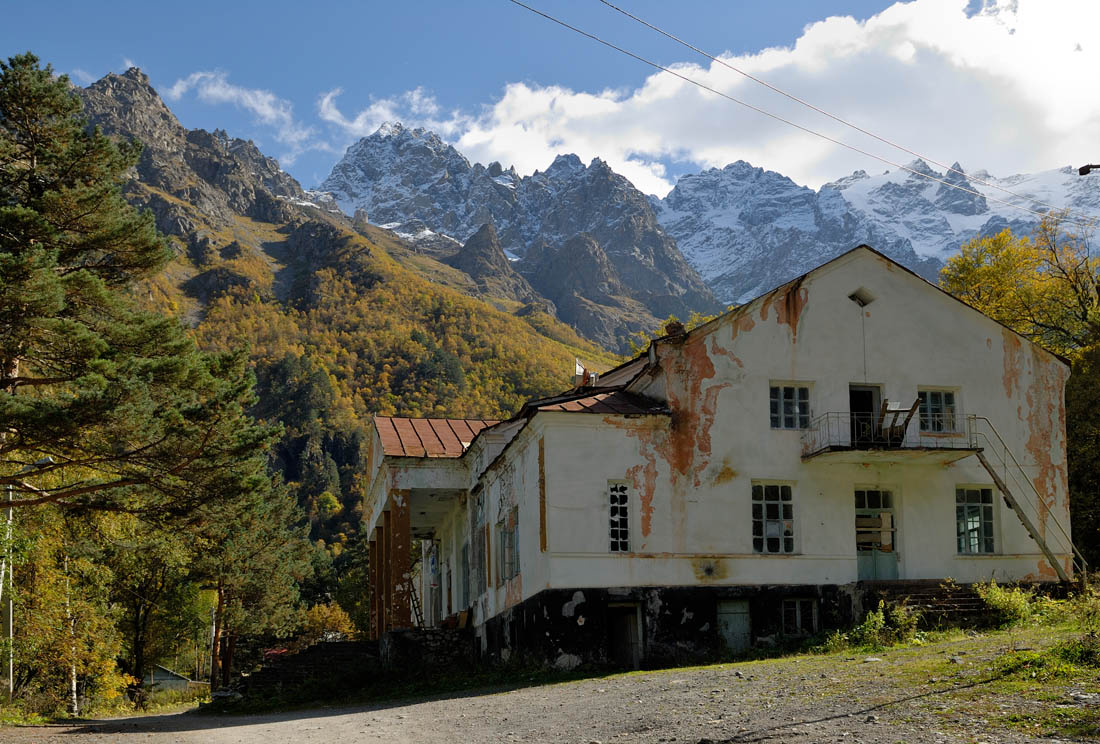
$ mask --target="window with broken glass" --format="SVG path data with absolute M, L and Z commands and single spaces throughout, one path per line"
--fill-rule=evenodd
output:
M 774 554 L 793 553 L 795 548 L 792 491 L 792 486 L 788 484 L 776 484 L 754 483 L 752 487 L 752 531 L 754 552 Z
M 919 405 L 920 427 L 921 432 L 957 432 L 955 393 L 950 390 L 942 390 L 922 389 L 918 391 Z
M 772 428 L 781 429 L 804 429 L 809 427 L 810 420 L 809 387 L 796 385 L 772 385 L 770 389 L 770 419 Z
M 783 631 L 785 635 L 811 635 L 817 632 L 818 623 L 817 610 L 817 602 L 813 599 L 799 598 L 783 599 Z
M 609 522 L 609 552 L 629 552 L 630 548 L 629 515 L 629 489 L 628 484 L 622 481 L 608 481 Z
M 994 554 L 994 510 L 993 489 L 986 487 L 961 487 L 956 489 L 956 518 L 957 550 L 959 554 Z

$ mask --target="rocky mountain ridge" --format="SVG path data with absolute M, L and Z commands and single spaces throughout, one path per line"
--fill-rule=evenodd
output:
M 959 163 L 941 173 L 919 159 L 907 167 L 972 193 L 900 169 L 873 176 L 862 170 L 813 190 L 784 176 L 740 161 L 682 177 L 665 198 L 647 197 L 649 210 L 640 205 L 640 192 L 598 158 L 587 167 L 574 155 L 559 155 L 547 170 L 523 178 L 497 164 L 472 164 L 434 133 L 390 123 L 352 147 L 321 186 L 347 212 L 364 209 L 374 221 L 400 227 L 414 222 L 422 228 L 405 234 L 419 245 L 430 240 L 447 251 L 447 239 L 463 240 L 490 220 L 499 232 L 501 244 L 536 289 L 546 295 L 529 254 L 559 249 L 582 231 L 594 237 L 626 285 L 644 288 L 658 267 L 672 276 L 683 269 L 676 259 L 661 267 L 655 256 L 683 256 L 721 303 L 740 303 L 862 243 L 870 245 L 933 281 L 944 261 L 969 239 L 1009 228 L 1024 234 L 1032 232 L 1039 218 L 999 202 L 1018 201 L 997 186 L 1092 217 L 1100 217 L 1100 179 L 1082 179 L 1070 168 L 998 179 L 981 170 L 968 175 Z M 655 316 L 678 311 L 652 297 L 638 297 Z M 646 272 L 632 273 L 632 265 L 646 266 Z M 651 253 L 646 243 L 661 245 Z M 1026 201 L 1038 212 L 1045 208 Z
M 655 328 L 671 313 L 686 318 L 694 311 L 713 313 L 722 308 L 659 224 L 646 196 L 599 158 L 586 166 L 574 155 L 559 156 L 547 170 L 523 177 L 497 163 L 473 164 L 433 132 L 390 123 L 351 146 L 318 191 L 329 194 L 347 215 L 364 210 L 372 222 L 392 229 L 442 260 L 489 223 L 494 227 L 503 250 L 534 290 L 555 304 L 559 318 L 608 347 L 623 349 L 626 335 Z M 587 270 L 601 276 L 610 270 L 611 281 L 563 286 L 561 272 L 574 276 Z M 583 244 L 573 242 L 569 260 L 586 262 L 579 266 L 556 257 L 570 243 L 583 235 Z

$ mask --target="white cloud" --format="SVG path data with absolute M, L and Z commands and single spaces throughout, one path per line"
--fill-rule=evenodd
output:
M 73 68 L 69 74 L 72 79 L 81 84 L 87 86 L 97 79 L 90 73 L 80 68 Z
M 1089 0 L 1054 3 L 1042 0 L 918 0 L 896 4 L 866 21 L 836 16 L 807 26 L 792 46 L 723 58 L 726 62 L 935 160 L 986 169 L 998 175 L 1077 164 L 1100 157 L 1094 134 L 1100 130 L 1100 97 L 1094 93 L 1095 70 L 1100 69 L 1100 43 L 1092 40 L 1100 23 L 1100 4 Z M 421 88 L 394 98 L 377 100 L 350 118 L 336 107 L 337 89 L 320 98 L 320 117 L 352 137 L 367 134 L 388 118 L 433 127 L 473 160 L 514 164 L 523 173 L 546 167 L 559 152 L 576 152 L 584 161 L 599 155 L 646 192 L 663 194 L 671 185 L 665 165 L 674 162 L 691 168 L 721 166 L 738 159 L 781 172 L 813 187 L 861 168 L 875 173 L 889 166 L 798 131 L 659 71 L 633 90 L 588 92 L 518 83 L 509 84 L 498 101 L 474 113 L 443 112 Z M 675 70 L 706 85 L 897 162 L 906 163 L 913 158 L 812 112 L 715 63 L 678 65 Z
M 222 71 L 199 71 L 178 80 L 163 93 L 165 97 L 174 102 L 194 89 L 199 100 L 212 104 L 232 104 L 252 114 L 258 123 L 274 129 L 276 140 L 290 149 L 279 158 L 286 165 L 292 164 L 301 153 L 313 149 L 328 149 L 328 145 L 315 139 L 317 132 L 315 128 L 301 123 L 294 117 L 292 104 L 269 91 L 239 86 L 229 82 L 227 74 Z
M 355 137 L 361 137 L 371 134 L 385 121 L 401 121 L 405 124 L 429 128 L 444 137 L 450 137 L 464 130 L 469 125 L 469 118 L 456 112 L 444 114 L 435 99 L 421 87 L 395 97 L 375 99 L 352 118 L 347 118 L 336 105 L 336 99 L 344 92 L 340 87 L 322 94 L 318 101 L 318 109 L 321 119 L 335 126 L 346 134 Z

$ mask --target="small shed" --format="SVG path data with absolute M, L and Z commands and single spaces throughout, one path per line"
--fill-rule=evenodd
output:
M 146 675 L 144 679 L 144 686 L 164 690 L 185 690 L 196 685 L 188 677 L 165 667 L 160 665 L 155 665 Z

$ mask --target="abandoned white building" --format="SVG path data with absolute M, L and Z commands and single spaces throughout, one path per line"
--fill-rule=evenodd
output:
M 652 342 L 646 352 L 583 386 L 553 398 L 532 401 L 508 421 L 375 418 L 365 522 L 372 531 L 370 588 L 374 636 L 416 624 L 469 623 L 485 655 L 540 657 L 565 667 L 585 660 L 659 664 L 727 646 L 736 649 L 775 633 L 804 633 L 852 620 L 854 599 L 867 582 L 926 579 L 1054 581 L 1073 573 L 1065 457 L 1064 362 L 868 247 L 862 246 L 687 333 L 672 333 Z M 409 572 L 414 550 L 424 558 L 418 572 Z

